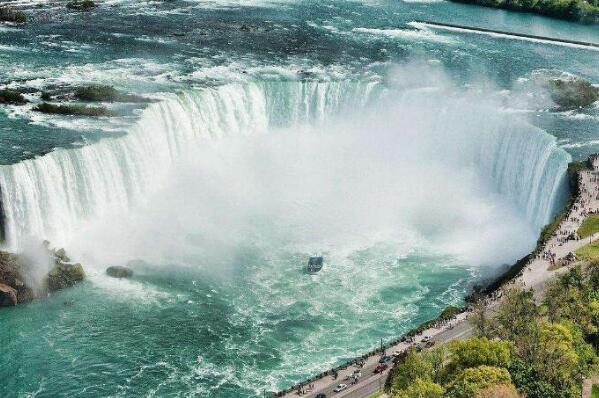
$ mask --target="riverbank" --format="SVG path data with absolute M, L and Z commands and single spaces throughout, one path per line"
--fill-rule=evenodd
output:
M 416 20 L 413 22 L 420 24 L 424 24 L 430 27 L 439 28 L 477 33 L 488 33 L 508 37 L 515 37 L 523 39 L 541 41 L 549 43 L 566 44 L 570 45 L 595 48 L 599 48 L 599 43 L 596 43 L 584 41 L 563 39 L 555 37 L 543 36 L 522 33 L 518 33 L 499 30 L 476 27 L 470 26 L 422 20 Z
M 497 305 L 503 286 L 520 286 L 533 290 L 537 299 L 541 298 L 548 282 L 568 269 L 576 260 L 572 253 L 594 239 L 599 239 L 599 231 L 584 239 L 576 239 L 576 232 L 588 214 L 599 212 L 599 157 L 593 155 L 584 163 L 579 163 L 569 169 L 570 184 L 574 185 L 573 196 L 565 208 L 565 213 L 556 217 L 560 221 L 549 230 L 544 230 L 536 248 L 533 252 L 519 261 L 506 272 L 479 291 L 478 297 L 489 309 Z M 472 307 L 466 307 L 448 316 L 441 314 L 437 319 L 430 321 L 411 331 L 402 337 L 353 361 L 320 374 L 287 390 L 276 393 L 275 397 L 291 397 L 304 396 L 312 398 L 321 393 L 331 396 L 350 398 L 366 397 L 373 392 L 382 390 L 392 366 L 390 361 L 384 362 L 388 367 L 379 372 L 375 372 L 384 355 L 404 353 L 410 347 L 422 347 L 470 337 L 472 333 L 472 327 L 468 321 L 468 317 L 472 312 Z M 341 383 L 348 384 L 347 388 L 335 394 L 334 388 Z M 358 379 L 353 378 L 357 371 L 361 373 Z
M 534 13 L 549 17 L 588 24 L 599 24 L 599 4 L 590 2 L 583 0 L 575 0 L 567 2 L 561 2 L 557 0 L 546 0 L 535 2 L 517 0 L 513 1 L 493 0 L 453 0 L 451 1 L 462 3 L 495 8 L 519 12 Z

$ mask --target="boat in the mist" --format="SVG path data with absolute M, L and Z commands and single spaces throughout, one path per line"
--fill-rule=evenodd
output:
M 322 256 L 311 256 L 308 261 L 308 263 L 306 267 L 306 271 L 310 274 L 315 274 L 321 270 L 323 268 L 324 260 Z

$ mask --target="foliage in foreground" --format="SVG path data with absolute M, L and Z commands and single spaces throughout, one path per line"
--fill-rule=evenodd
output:
M 513 288 L 505 292 L 503 301 L 492 318 L 486 317 L 482 309 L 471 320 L 477 336 L 463 341 L 454 341 L 431 350 L 425 350 L 419 353 L 414 350 L 409 350 L 391 372 L 389 385 L 394 398 L 418 398 L 422 397 L 445 398 L 519 398 L 578 398 L 581 393 L 582 379 L 599 371 L 599 263 L 593 263 L 583 270 L 580 265 L 548 285 L 544 302 L 540 305 L 536 305 L 532 292 Z

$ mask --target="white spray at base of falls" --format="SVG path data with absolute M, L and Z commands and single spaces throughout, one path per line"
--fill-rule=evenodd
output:
M 151 195 L 164 185 L 170 171 L 178 165 L 193 162 L 198 150 L 226 137 L 253 136 L 270 132 L 273 128 L 296 127 L 309 123 L 316 125 L 339 114 L 356 119 L 358 108 L 378 123 L 361 122 L 363 129 L 373 128 L 372 139 L 377 139 L 376 128 L 395 129 L 402 140 L 390 143 L 390 149 L 402 157 L 401 146 L 412 140 L 427 147 L 426 152 L 436 159 L 446 157 L 446 166 L 460 168 L 472 166 L 501 194 L 526 216 L 533 228 L 538 229 L 549 220 L 560 200 L 560 193 L 564 187 L 564 172 L 570 156 L 557 147 L 552 136 L 521 121 L 514 121 L 488 108 L 475 106 L 471 98 L 452 99 L 433 92 L 414 90 L 403 95 L 391 94 L 377 82 L 279 82 L 238 84 L 182 93 L 150 106 L 126 136 L 108 139 L 77 149 L 59 149 L 44 156 L 0 168 L 0 180 L 8 247 L 17 250 L 28 236 L 50 240 L 57 245 L 67 245 L 90 222 L 113 223 L 116 216 L 151 199 Z M 413 158 L 425 166 L 429 160 Z M 414 211 L 424 214 L 426 209 Z M 369 107 L 380 110 L 367 111 Z

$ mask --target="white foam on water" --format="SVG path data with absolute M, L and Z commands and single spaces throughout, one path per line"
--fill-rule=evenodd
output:
M 439 35 L 428 29 L 389 29 L 367 28 L 355 28 L 351 30 L 356 33 L 380 36 L 393 39 L 415 41 L 429 41 L 450 44 L 454 44 L 458 42 L 455 39 L 447 36 Z

